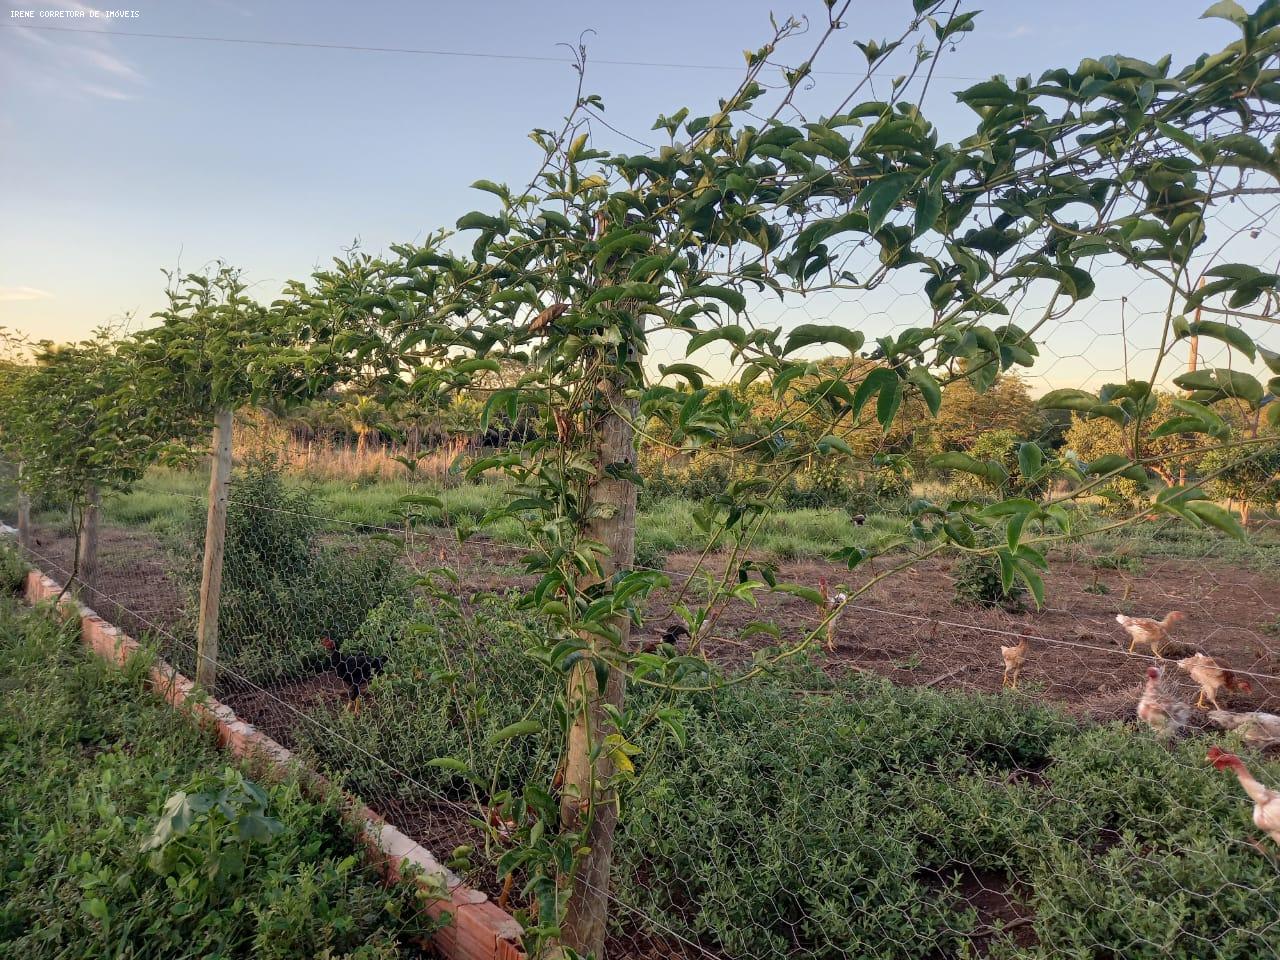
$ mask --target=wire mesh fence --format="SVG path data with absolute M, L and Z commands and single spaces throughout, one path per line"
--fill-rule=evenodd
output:
M 1276 592 L 1280 537 L 1263 515 L 1248 545 L 1158 520 L 1122 537 L 1084 530 L 1057 552 L 1043 609 L 1014 596 L 973 600 L 973 574 L 949 557 L 926 561 L 844 606 L 826 631 L 827 611 L 796 595 L 767 591 L 727 609 L 695 637 L 668 630 L 705 594 L 705 564 L 680 541 L 661 541 L 678 497 L 645 506 L 638 527 L 660 545 L 638 560 L 671 580 L 649 603 L 634 641 L 661 656 L 697 651 L 728 679 L 685 683 L 681 693 L 634 684 L 628 709 L 680 706 L 684 743 L 651 729 L 622 800 L 610 957 L 1263 956 L 1280 952 L 1280 873 L 1249 819 L 1250 799 L 1203 761 L 1211 742 L 1240 745 L 1264 778 L 1278 769 L 1263 759 L 1278 730 L 1265 715 L 1280 708 L 1280 593 Z M 299 752 L 513 912 L 534 908 L 519 865 L 501 859 L 517 846 L 504 803 L 529 783 L 554 782 L 560 743 L 550 729 L 509 740 L 502 732 L 537 715 L 563 681 L 534 655 L 539 621 L 516 602 L 533 585 L 515 529 L 462 539 L 454 531 L 509 493 L 501 484 L 415 484 L 440 495 L 441 505 L 404 503 L 409 484 L 388 495 L 378 484 L 318 484 L 276 460 L 238 462 L 228 499 L 217 694 L 240 715 Z M 79 586 L 86 601 L 193 675 L 205 505 L 201 475 L 170 472 L 105 503 L 95 582 Z M 878 520 L 843 505 L 794 513 L 824 519 L 823 537 L 764 543 L 762 554 L 791 580 L 824 584 L 830 598 L 848 588 L 849 570 L 828 558 L 850 539 L 875 537 Z M 49 505 L 37 505 L 28 559 L 59 580 L 70 577 L 75 547 L 71 524 Z M 1187 659 L 1201 650 L 1232 666 L 1233 682 L 1209 686 L 1213 710 L 1178 710 L 1203 688 Z M 1176 738 L 1135 719 L 1149 663 L 1162 668 L 1155 695 L 1178 717 Z M 1135 647 L 1116 614 L 1161 618 L 1174 609 L 1186 615 L 1160 644 Z M 801 651 L 738 683 L 763 656 L 792 646 Z M 1003 652 L 1021 649 L 1012 679 Z
M 978 154 L 899 163 L 903 137 L 931 158 L 938 139 L 896 91 L 836 125 L 888 134 L 879 147 L 811 121 L 797 72 L 772 117 L 797 124 L 744 129 L 718 181 L 671 150 L 577 169 L 592 119 L 567 121 L 568 149 L 548 148 L 546 184 L 517 203 L 504 185 L 478 184 L 504 201 L 503 215 L 467 214 L 481 234 L 468 265 L 435 240 L 382 262 L 357 254 L 291 291 L 280 311 L 254 311 L 235 272 L 220 271 L 208 311 L 209 278 L 192 277 L 141 354 L 144 366 L 182 366 L 185 330 L 213 318 L 247 326 L 220 355 L 246 390 L 221 400 L 216 415 L 278 388 L 303 394 L 297 369 L 243 384 L 242 348 L 287 333 L 297 310 L 312 332 L 352 324 L 320 352 L 344 368 L 311 409 L 240 423 L 220 561 L 216 656 L 200 661 L 207 474 L 155 469 L 103 502 L 95 565 L 79 564 L 83 515 L 37 498 L 26 548 L 30 560 L 191 675 L 210 665 L 218 698 L 360 797 L 534 929 L 556 924 L 582 847 L 547 867 L 545 836 L 575 833 L 574 803 L 610 807 L 596 769 L 617 775 L 618 840 L 609 885 L 610 958 L 1280 957 L 1280 812 L 1280 801 L 1214 748 L 1235 747 L 1264 783 L 1280 787 L 1280 456 L 1264 420 L 1258 360 L 1278 353 L 1274 166 L 1268 147 L 1236 130 L 1272 131 L 1274 84 L 1217 81 L 1183 126 L 1098 141 L 1091 91 L 1116 86 L 1114 117 L 1180 116 L 1165 69 L 1107 58 L 1046 95 L 1068 102 L 1060 136 L 997 173 L 994 147 L 1033 136 L 1038 120 L 969 100 L 983 119 Z M 581 710 L 565 684 L 589 659 L 556 654 L 619 616 L 630 618 L 630 642 L 611 666 L 608 636 L 593 661 L 626 676 L 630 693 L 576 784 L 565 741 Z M 613 480 L 641 479 L 635 557 L 605 591 L 588 560 L 598 502 L 587 491 L 613 468 Z M 1153 493 L 1189 481 L 1241 515 L 1245 542 L 1153 510 Z M 1049 509 L 1033 539 L 1051 561 L 1037 579 L 1008 577 L 995 550 L 1020 546 L 1010 515 L 981 512 L 1020 501 Z M 629 419 L 639 461 L 605 458 L 601 437 L 638 393 L 656 414 Z M 537 483 L 460 480 L 459 465 L 510 453 L 509 467 L 538 463 Z M 564 201 L 559 179 L 618 194 L 574 222 L 549 206 Z M 1032 401 L 1060 388 L 1091 390 L 1083 418 Z M 635 571 L 665 578 L 633 609 L 612 590 Z M 97 480 L 96 466 L 67 455 L 48 466 L 48 477 Z M 686 124 L 692 157 L 729 116 Z M 0 517 L 17 516 L 13 470 L 0 471 Z M 767 214 L 742 243 L 735 209 L 756 204 Z M 946 181 L 958 170 L 989 172 L 924 191 L 924 166 Z M 84 430 L 119 431 L 88 398 Z M 809 323 L 827 331 L 796 348 L 778 339 Z M 1182 391 L 1176 376 L 1212 367 L 1210 385 Z M 958 525 L 944 537 L 915 536 L 939 514 Z M 1201 304 L 1195 278 L 1232 280 Z M 578 604 L 618 604 L 604 616 L 566 616 Z M 1196 431 L 1160 428 L 1191 409 Z M 1247 442 L 1231 460 L 1208 438 Z M 1030 94 L 997 81 L 1011 108 Z M 690 223 L 640 212 L 682 208 Z M 1200 170 L 1206 193 L 1183 196 Z

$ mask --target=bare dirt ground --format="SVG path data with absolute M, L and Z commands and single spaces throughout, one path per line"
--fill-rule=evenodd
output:
M 1001 687 L 1000 647 L 1027 635 L 1031 644 L 1022 684 L 1032 694 L 1063 704 L 1078 714 L 1100 719 L 1126 714 L 1135 700 L 1149 656 L 1126 656 L 1128 637 L 1114 619 L 1118 612 L 1159 618 L 1174 608 L 1188 613 L 1173 638 L 1252 675 L 1253 695 L 1234 695 L 1234 706 L 1280 711 L 1280 682 L 1264 675 L 1280 676 L 1280 573 L 1254 570 L 1212 559 L 1147 558 L 1138 573 L 1096 569 L 1083 557 L 1056 557 L 1046 578 L 1047 607 L 1016 612 L 956 604 L 948 561 L 928 560 L 878 584 L 851 603 L 834 624 L 834 649 L 826 650 L 824 633 L 815 641 L 816 657 L 830 672 L 871 671 L 903 684 L 955 690 L 993 692 Z M 173 576 L 176 561 L 152 535 L 110 526 L 102 531 L 98 583 L 84 598 L 108 619 L 135 633 L 180 631 L 186 598 Z M 796 642 L 819 627 L 816 607 L 786 593 L 760 591 L 755 607 L 735 602 L 722 611 L 702 646 L 709 657 L 729 668 L 748 663 L 756 649 Z M 416 569 L 444 563 L 459 573 L 458 593 L 502 592 L 534 583 L 522 570 L 519 550 L 503 544 L 432 539 L 411 557 Z M 695 554 L 674 554 L 665 565 L 673 586 L 653 597 L 640 638 L 655 638 L 675 619 L 669 608 L 688 584 L 687 602 L 696 601 L 701 586 L 686 579 L 699 560 Z M 778 579 L 814 586 L 825 576 L 834 591 L 861 584 L 883 570 L 846 568 L 820 561 L 794 561 L 780 565 Z M 72 540 L 43 527 L 32 550 L 48 574 L 63 581 L 71 569 Z M 782 629 L 780 640 L 762 633 L 742 638 L 744 627 L 769 620 Z M 721 573 L 724 558 L 711 556 L 700 570 Z
M 1179 643 L 1202 650 L 1251 675 L 1253 692 L 1223 698 L 1224 708 L 1280 711 L 1280 577 L 1275 571 L 1259 571 L 1214 559 L 1145 558 L 1138 573 L 1097 569 L 1083 554 L 1053 558 L 1046 579 L 1047 607 L 1016 612 L 955 604 L 949 562 L 932 559 L 878 584 L 857 599 L 835 622 L 833 650 L 826 650 L 822 633 L 814 644 L 816 661 L 828 672 L 869 671 L 901 683 L 945 690 L 994 692 L 1001 688 L 1000 646 L 1027 635 L 1031 646 L 1023 676 L 1023 689 L 1083 717 L 1100 720 L 1131 717 L 1150 657 L 1125 653 L 1129 638 L 1115 621 L 1116 612 L 1157 617 L 1177 608 L 1189 615 L 1173 635 Z M 153 536 L 109 527 L 103 531 L 97 590 L 84 598 L 107 618 L 138 635 L 183 631 L 185 595 L 172 576 L 176 561 Z M 816 607 L 789 594 L 760 591 L 757 607 L 734 603 L 717 618 L 702 648 L 711 658 L 729 668 L 747 663 L 759 648 L 795 642 L 818 627 Z M 346 693 L 337 677 L 328 672 L 264 689 L 233 689 L 224 695 L 236 712 L 288 746 L 296 746 L 295 727 L 344 704 Z M 409 557 L 415 570 L 444 564 L 459 573 L 459 595 L 505 591 L 534 583 L 522 570 L 521 551 L 505 545 L 428 537 Z M 387 797 L 378 799 L 387 819 L 442 857 L 463 843 L 482 847 L 480 833 L 456 807 L 440 804 L 410 804 Z M 1002 876 L 963 876 L 960 891 L 978 912 L 980 929 L 973 942 L 980 954 L 987 952 L 993 924 L 1007 926 L 1022 945 L 1035 941 L 1022 894 Z M 673 620 L 672 603 L 696 601 L 699 586 L 687 577 L 698 565 L 697 555 L 676 553 L 666 563 L 672 586 L 653 597 L 640 638 L 657 637 Z M 687 945 L 672 937 L 630 929 L 614 936 L 609 954 L 640 960 L 714 955 L 708 945 Z M 848 570 L 822 561 L 794 561 L 780 565 L 779 580 L 815 586 L 825 576 L 833 592 L 864 583 L 883 569 Z M 41 529 L 32 558 L 56 579 L 64 580 L 71 567 L 72 541 Z M 762 620 L 778 623 L 783 637 L 742 636 L 745 626 Z M 1197 689 L 1168 663 L 1166 673 L 1188 701 Z M 496 897 L 491 870 L 476 870 L 470 880 Z M 700 569 L 721 573 L 725 558 L 712 556 Z
M 851 603 L 836 621 L 831 651 L 822 630 L 814 643 L 817 658 L 829 672 L 871 671 L 903 684 L 953 690 L 993 692 L 1001 688 L 1003 665 L 999 647 L 1026 635 L 1031 645 L 1021 683 L 1033 695 L 1062 704 L 1078 715 L 1102 720 L 1131 714 L 1151 658 L 1147 648 L 1128 656 L 1129 637 L 1115 620 L 1116 613 L 1160 618 L 1177 609 L 1189 615 L 1173 632 L 1175 642 L 1219 658 L 1238 671 L 1280 677 L 1280 571 L 1261 572 L 1213 559 L 1150 558 L 1137 573 L 1097 569 L 1082 557 L 1051 557 L 1045 609 L 1016 611 L 956 604 L 949 560 L 929 560 L 881 582 Z M 747 663 L 760 648 L 794 643 L 818 628 L 819 611 L 810 603 L 782 592 L 757 592 L 757 607 L 735 602 L 720 614 L 702 648 L 713 660 L 730 668 Z M 535 582 L 519 572 L 518 551 L 496 544 L 443 544 L 419 555 L 418 564 L 443 561 L 461 571 L 460 591 L 503 591 Z M 849 569 L 821 561 L 794 561 L 780 565 L 778 579 L 813 586 L 826 576 L 833 592 L 861 585 L 884 569 Z M 665 565 L 673 586 L 655 595 L 641 639 L 655 638 L 676 619 L 669 609 L 699 562 L 696 554 L 674 554 Z M 1253 695 L 1232 695 L 1232 707 L 1280 711 L 1280 680 L 1253 676 Z M 770 621 L 782 628 L 781 640 L 762 633 L 742 638 L 745 626 Z M 1168 679 L 1194 697 L 1196 690 L 1180 672 L 1166 663 Z M 699 568 L 717 575 L 723 571 L 724 557 L 711 556 Z M 693 602 L 700 590 L 694 580 L 684 601 Z

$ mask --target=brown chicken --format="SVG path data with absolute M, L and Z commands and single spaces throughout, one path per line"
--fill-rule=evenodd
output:
M 1159 657 L 1169 640 L 1169 634 L 1173 626 L 1185 619 L 1186 615 L 1182 611 L 1171 611 L 1162 621 L 1146 618 L 1135 618 L 1119 613 L 1115 619 L 1129 634 L 1131 638 L 1128 652 L 1133 653 L 1138 644 L 1145 644 L 1150 646 L 1152 654 Z
M 1252 693 L 1251 685 L 1220 662 L 1201 653 L 1175 661 L 1178 667 L 1198 683 L 1201 689 L 1195 706 L 1205 708 L 1206 696 L 1216 711 L 1221 709 L 1216 695 L 1223 690 Z
M 1021 673 L 1029 647 L 1029 639 L 1024 636 L 1019 638 L 1018 644 L 1010 646 L 1001 645 L 1001 653 L 1004 663 L 1004 673 L 1002 681 L 1002 686 L 1012 689 L 1017 689 Z
M 1191 714 L 1191 708 L 1186 704 L 1175 700 L 1160 688 L 1161 670 L 1154 665 L 1146 670 L 1147 679 L 1144 691 L 1137 705 L 1136 713 L 1138 718 L 1145 723 L 1161 738 L 1171 738 L 1178 735 L 1185 726 Z

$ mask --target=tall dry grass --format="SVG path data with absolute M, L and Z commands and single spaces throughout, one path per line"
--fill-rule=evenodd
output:
M 237 421 L 235 446 L 237 458 L 273 457 L 288 472 L 302 474 L 312 479 L 363 482 L 416 479 L 446 482 L 450 477 L 450 469 L 457 459 L 474 450 L 474 440 L 465 436 L 452 437 L 446 444 L 428 450 L 418 449 L 416 457 L 410 444 L 370 442 L 362 446 L 352 438 L 319 436 L 313 439 L 300 439 L 283 425 L 264 418 L 253 416 Z

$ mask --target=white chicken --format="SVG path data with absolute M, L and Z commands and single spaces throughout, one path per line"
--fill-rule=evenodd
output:
M 1162 672 L 1154 665 L 1147 669 L 1147 679 L 1144 691 L 1137 705 L 1136 713 L 1138 718 L 1144 722 L 1161 738 L 1171 738 L 1177 736 L 1187 724 L 1192 712 L 1188 705 L 1174 699 L 1158 688 Z
M 1210 748 L 1206 760 L 1219 771 L 1230 769 L 1234 772 L 1247 795 L 1254 800 L 1253 823 L 1280 845 L 1280 792 L 1269 788 L 1257 781 L 1239 757 L 1223 750 L 1215 745 Z
M 1252 712 L 1235 712 L 1227 710 L 1214 710 L 1207 713 L 1207 718 L 1218 727 L 1229 730 L 1238 730 L 1247 744 L 1260 749 L 1280 745 L 1280 715 L 1258 711 Z

